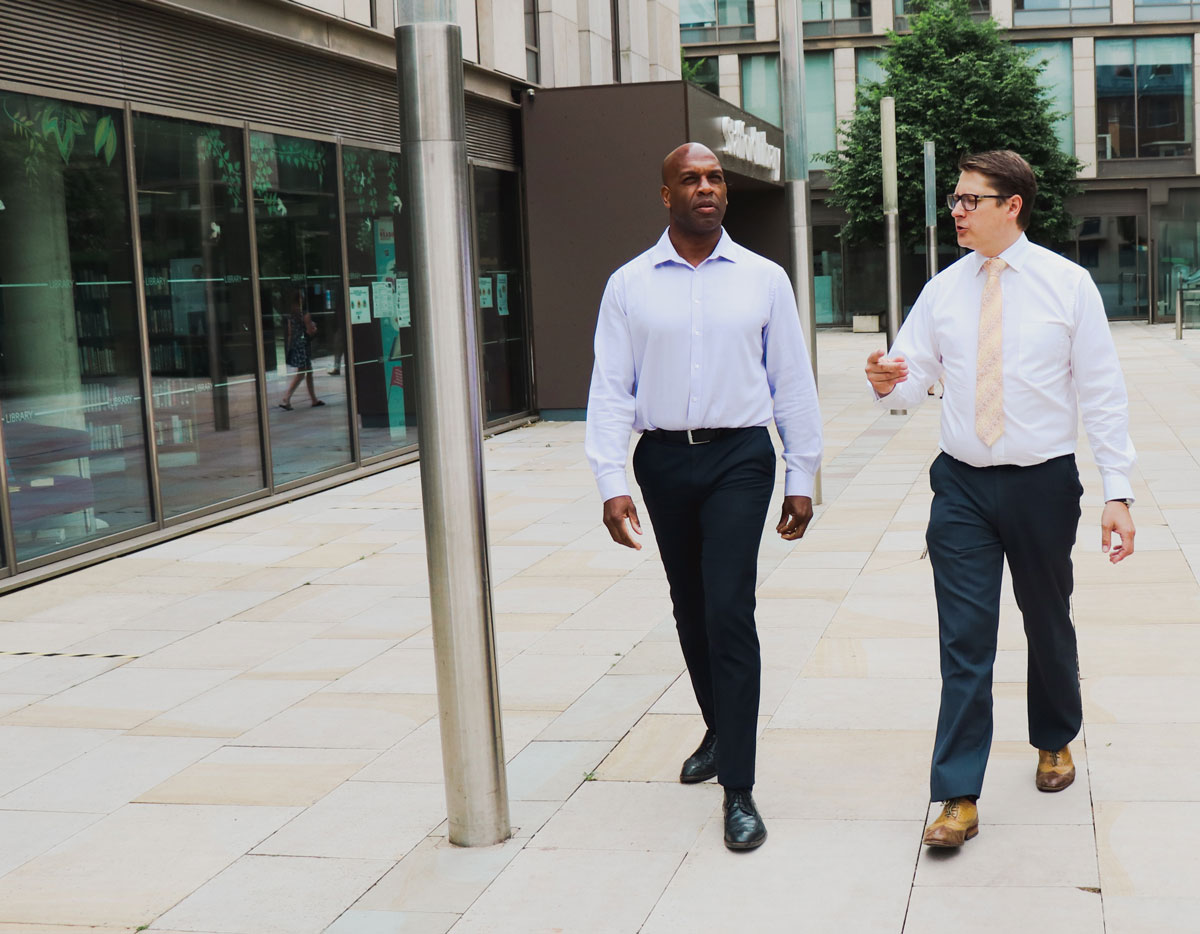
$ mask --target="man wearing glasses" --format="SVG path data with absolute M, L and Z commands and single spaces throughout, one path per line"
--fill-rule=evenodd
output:
M 948 200 L 960 247 L 973 250 L 927 283 L 886 357 L 880 350 L 869 355 L 865 371 L 878 401 L 890 408 L 913 408 L 926 398 L 925 388 L 942 376 L 944 385 L 939 455 L 929 469 L 933 493 L 927 537 L 938 609 L 942 694 L 931 772 L 931 799 L 946 805 L 924 834 L 925 845 L 956 848 L 978 833 L 977 806 L 992 738 L 992 668 L 996 651 L 1003 563 L 1006 557 L 1028 642 L 1027 706 L 1030 744 L 1039 750 L 1034 782 L 1040 791 L 1057 792 L 1069 786 L 1076 775 L 1069 748 L 1082 723 L 1076 640 L 1069 605 L 1073 584 L 1071 550 L 1075 542 L 1082 491 L 1074 456 L 1080 411 L 1103 482 L 1105 504 L 1101 518 L 1101 547 L 1113 565 L 1132 554 L 1135 530 L 1129 511 L 1134 449 L 1129 437 L 1125 385 L 1098 290 L 1085 269 L 1025 238 L 1037 188 L 1029 163 L 1012 151 L 991 151 L 962 158 L 958 185 Z

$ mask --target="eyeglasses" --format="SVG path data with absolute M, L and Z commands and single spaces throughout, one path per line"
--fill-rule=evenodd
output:
M 972 211 L 976 210 L 981 199 L 987 199 L 1006 200 L 1011 196 L 999 195 L 982 195 L 970 193 L 957 194 L 953 193 L 946 196 L 946 203 L 952 212 L 958 205 L 961 202 L 966 211 Z

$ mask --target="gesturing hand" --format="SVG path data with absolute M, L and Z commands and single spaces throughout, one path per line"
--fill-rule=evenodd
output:
M 632 538 L 626 525 L 626 521 L 638 535 L 642 534 L 636 508 L 631 497 L 626 495 L 611 498 L 603 503 L 603 521 L 613 540 L 619 544 L 638 550 L 643 546 Z
M 884 351 L 877 350 L 868 356 L 865 372 L 872 386 L 877 394 L 882 397 L 890 394 L 895 385 L 906 380 L 908 376 L 908 368 L 905 359 L 901 356 L 890 358 L 886 357 Z
M 807 496 L 784 496 L 781 518 L 777 525 L 776 530 L 784 540 L 792 541 L 802 538 L 813 516 L 812 499 Z
M 1122 502 L 1113 500 L 1106 503 L 1101 517 L 1102 541 L 1102 551 L 1108 554 L 1111 563 L 1115 564 L 1133 554 L 1135 530 L 1128 506 Z M 1114 531 L 1121 541 L 1115 548 L 1111 546 L 1111 535 Z

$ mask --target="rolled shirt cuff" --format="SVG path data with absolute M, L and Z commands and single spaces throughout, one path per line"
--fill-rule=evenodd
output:
M 606 502 L 615 497 L 631 495 L 627 478 L 626 472 L 623 468 L 621 471 L 608 473 L 597 477 L 597 484 L 602 502 Z

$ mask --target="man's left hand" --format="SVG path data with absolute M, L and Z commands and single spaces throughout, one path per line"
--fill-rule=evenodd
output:
M 784 540 L 791 541 L 802 538 L 813 515 L 812 500 L 807 496 L 784 496 L 781 519 L 777 525 L 776 530 Z
M 1113 500 L 1106 503 L 1101 517 L 1102 541 L 1102 551 L 1108 555 L 1111 563 L 1116 564 L 1133 553 L 1135 530 L 1129 508 L 1125 503 Z M 1111 547 L 1111 536 L 1114 531 L 1121 541 L 1116 547 Z

